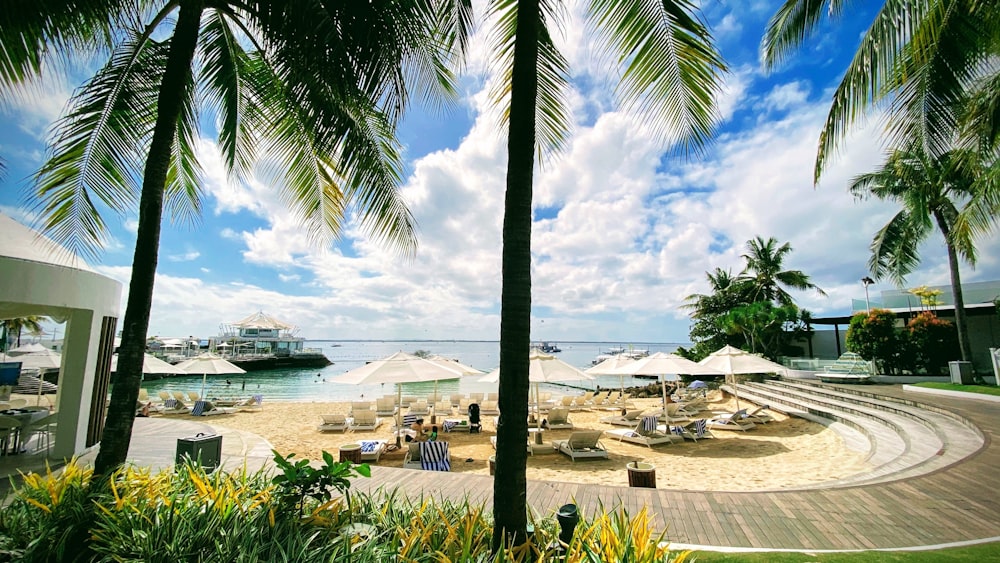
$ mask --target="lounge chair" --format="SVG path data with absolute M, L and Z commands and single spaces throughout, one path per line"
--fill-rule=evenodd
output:
M 532 445 L 531 438 L 529 437 L 526 443 L 527 451 L 529 455 L 533 455 L 534 451 Z M 497 448 L 497 436 L 491 436 L 490 441 L 494 450 Z
M 480 406 L 480 415 L 499 415 L 500 413 L 498 406 L 498 402 L 496 401 L 487 400 L 483 402 Z
M 352 401 L 350 409 L 350 416 L 354 416 L 357 412 L 364 411 L 373 411 L 373 403 L 369 401 Z
M 715 430 L 735 430 L 744 431 L 754 428 L 755 424 L 745 419 L 746 413 L 746 409 L 740 409 L 742 410 L 732 413 L 717 414 L 706 422 L 708 428 Z
M 426 400 L 419 400 L 414 402 L 410 403 L 408 413 L 421 416 L 429 416 L 430 412 L 430 408 Z
M 715 438 L 714 434 L 707 428 L 707 421 L 704 419 L 697 419 L 685 425 L 674 425 L 670 427 L 671 433 L 678 436 L 695 441 L 699 439 L 711 438 Z
M 366 411 L 360 410 L 355 413 L 349 425 L 349 429 L 352 431 L 356 431 L 360 430 L 365 431 L 374 431 L 381 425 L 382 419 L 377 416 L 374 410 L 370 410 Z
M 471 403 L 482 404 L 485 394 L 480 392 L 475 392 L 473 393 L 469 393 L 469 398 Z
M 673 424 L 687 422 L 691 420 L 691 417 L 684 412 L 683 405 L 676 403 L 668 403 L 659 417 L 660 421 L 668 425 Z
M 255 394 L 249 398 L 237 402 L 232 406 L 241 412 L 250 411 L 262 411 L 263 394 Z
M 330 414 L 326 415 L 321 415 L 322 422 L 316 429 L 321 432 L 334 431 L 346 431 L 349 427 L 348 421 L 346 416 L 342 414 Z
M 645 415 L 632 430 L 624 429 L 617 429 L 606 431 L 607 434 L 618 438 L 620 442 L 622 441 L 646 446 L 651 448 L 656 445 L 669 444 L 675 442 L 683 442 L 683 437 L 670 434 L 665 432 L 661 432 L 658 428 L 658 417 L 655 415 Z
M 422 441 L 420 442 L 411 442 L 404 458 L 403 467 L 411 469 L 417 469 L 437 471 L 450 471 L 450 458 L 448 442 L 442 441 Z
M 196 392 L 190 391 L 187 392 L 188 397 L 191 401 L 195 403 L 201 399 L 200 395 Z
M 182 403 L 184 403 L 189 400 L 185 393 L 177 391 L 175 391 L 171 393 L 174 399 Z
M 236 412 L 236 408 L 226 407 L 221 407 L 215 406 L 212 402 L 208 401 L 198 400 L 195 403 L 191 411 L 191 415 L 196 416 L 206 416 L 226 414 L 231 414 Z
M 553 441 L 553 447 L 559 451 L 571 457 L 571 459 L 574 463 L 577 459 L 587 459 L 608 458 L 608 453 L 606 449 L 600 441 L 602 431 L 578 431 L 572 433 L 567 440 Z
M 386 449 L 388 443 L 384 440 L 361 440 L 357 442 L 361 447 L 361 460 L 378 462 L 382 454 Z
M 451 394 L 449 398 L 452 406 L 455 407 L 460 407 L 462 401 L 464 397 L 462 394 L 458 393 L 456 394 Z
M 599 421 L 609 424 L 620 426 L 624 426 L 633 427 L 641 420 L 641 416 L 645 409 L 633 409 L 631 410 L 627 410 L 624 414 L 602 417 Z
M 184 402 L 176 399 L 168 399 L 164 401 L 163 409 L 160 412 L 160 414 L 168 415 L 177 414 L 186 414 L 191 412 L 191 408 L 184 404 Z
M 162 390 L 158 392 L 158 395 L 161 401 L 165 401 L 171 399 L 171 394 L 166 391 Z
M 765 411 L 770 407 L 768 405 L 764 405 L 758 407 L 751 411 L 747 412 L 744 418 L 748 421 L 757 424 L 764 424 L 776 420 Z
M 376 400 L 376 412 L 377 416 L 394 416 L 396 412 L 395 397 L 381 397 Z
M 707 407 L 708 403 L 706 397 L 699 397 L 685 403 L 677 403 L 680 405 L 678 412 L 689 417 L 694 417 Z
M 569 419 L 569 414 L 568 410 L 562 407 L 558 407 L 550 410 L 550 411 L 546 420 L 547 428 L 555 430 L 570 430 L 574 429 L 574 425 Z
M 495 401 L 499 401 L 499 393 L 497 392 L 490 392 L 486 395 L 485 400 Z
M 439 417 L 448 416 L 452 415 L 452 406 L 450 400 L 443 400 L 435 403 L 433 409 L 434 414 Z
M 400 407 L 407 408 L 413 403 L 419 400 L 414 396 L 404 396 L 406 395 L 400 397 Z

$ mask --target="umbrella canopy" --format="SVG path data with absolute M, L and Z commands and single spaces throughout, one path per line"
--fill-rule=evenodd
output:
M 678 380 L 677 374 L 696 375 L 724 375 L 719 370 L 693 362 L 675 354 L 669 354 L 658 352 L 617 369 L 617 373 L 628 375 L 660 376 L 664 409 L 666 408 L 667 396 L 665 383 L 668 379 L 672 381 Z
M 785 373 L 787 368 L 782 365 L 734 347 L 727 345 L 706 357 L 699 362 L 700 365 L 711 367 L 729 375 L 740 374 L 765 373 Z
M 36 343 L 30 343 L 8 350 L 8 354 L 11 356 L 17 356 L 30 353 L 46 352 L 48 349 L 40 344 Z
M 688 388 L 693 389 L 701 389 L 709 387 L 706 383 L 700 380 L 693 380 L 688 386 Z
M 618 369 L 636 362 L 635 358 L 627 354 L 622 353 L 610 357 L 602 361 L 596 365 L 586 370 L 586 373 L 593 375 L 618 375 L 620 379 L 620 387 L 622 392 L 624 392 L 624 380 L 625 374 L 619 373 Z
M 43 351 L 33 352 L 16 356 L 16 361 L 22 362 L 22 368 L 36 368 L 42 370 L 56 370 L 61 368 L 61 354 L 45 348 Z
M 426 359 L 450 369 L 457 369 L 461 370 L 463 375 L 469 375 L 482 374 L 482 371 L 467 365 L 461 363 L 454 359 L 445 358 L 445 357 L 437 355 L 432 355 Z
M 597 378 L 549 354 L 533 348 L 529 354 L 529 382 L 535 383 L 535 399 L 536 413 L 540 408 L 540 396 L 539 389 L 540 383 L 546 383 L 587 380 L 593 380 Z M 499 366 L 478 381 L 491 383 L 499 381 L 500 374 Z M 536 424 L 540 424 L 539 417 L 536 416 Z
M 203 382 L 201 394 L 204 397 L 207 381 L 207 375 L 238 374 L 247 373 L 243 369 L 214 354 L 206 353 L 178 363 L 175 367 L 189 374 L 203 374 Z
M 182 369 L 157 358 L 149 354 L 144 354 L 142 370 L 143 374 L 180 374 L 185 375 L 190 373 Z M 117 372 L 118 354 L 113 354 L 111 362 L 111 371 Z
M 336 382 L 361 385 L 388 383 L 397 384 L 397 406 L 401 403 L 401 384 L 456 379 L 461 377 L 464 373 L 463 369 L 457 363 L 453 366 L 444 361 L 434 361 L 402 352 L 398 352 L 385 358 L 371 362 L 365 365 L 347 372 L 337 377 Z M 398 447 L 400 442 L 400 409 L 396 408 L 397 417 L 396 424 L 397 430 L 396 441 Z

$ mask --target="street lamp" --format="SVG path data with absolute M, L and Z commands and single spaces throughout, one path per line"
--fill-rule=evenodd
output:
M 866 305 L 866 310 L 870 315 L 870 310 L 869 293 L 868 289 L 869 285 L 871 285 L 875 283 L 873 279 L 867 276 L 866 276 L 861 279 L 865 289 Z

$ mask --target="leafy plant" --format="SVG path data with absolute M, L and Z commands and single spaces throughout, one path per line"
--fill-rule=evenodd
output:
M 876 362 L 884 374 L 897 368 L 897 360 L 903 350 L 904 342 L 895 326 L 895 315 L 890 311 L 882 309 L 873 309 L 867 313 L 858 313 L 852 316 L 846 337 L 847 349 L 858 354 L 866 360 Z
M 938 318 L 934 313 L 924 311 L 907 323 L 907 330 L 910 347 L 916 358 L 918 368 L 931 375 L 938 375 L 944 372 L 949 361 L 960 359 L 958 337 L 954 324 L 946 320 Z
M 287 457 L 283 457 L 276 451 L 272 450 L 277 468 L 283 472 L 273 477 L 272 482 L 277 488 L 277 495 L 280 500 L 294 505 L 300 514 L 306 509 L 306 499 L 310 498 L 323 505 L 331 499 L 333 489 L 346 496 L 350 505 L 349 489 L 351 477 L 359 475 L 370 478 L 370 467 L 366 464 L 353 465 L 350 461 L 335 462 L 332 455 L 327 451 L 322 452 L 324 464 L 318 467 L 311 466 L 309 460 L 303 459 L 293 462 L 294 453 L 290 453 Z

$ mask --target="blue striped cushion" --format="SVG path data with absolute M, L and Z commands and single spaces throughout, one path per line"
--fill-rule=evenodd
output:
M 644 416 L 641 423 L 641 427 L 644 432 L 649 433 L 655 432 L 657 428 L 658 422 L 658 417 L 655 415 L 650 415 L 648 416 Z
M 377 449 L 379 442 L 375 441 L 360 441 L 361 449 L 361 453 L 374 453 Z
M 694 423 L 696 433 L 696 437 L 704 437 L 707 426 L 707 423 L 705 419 L 697 419 Z
M 164 407 L 168 409 L 173 409 L 177 407 L 177 400 L 175 399 L 168 399 L 164 401 Z
M 421 467 L 423 470 L 444 471 L 450 471 L 450 459 L 448 447 L 448 442 L 437 441 L 431 442 L 419 442 Z
M 197 416 L 201 416 L 206 411 L 207 401 L 198 400 L 195 404 L 192 410 L 191 414 Z

